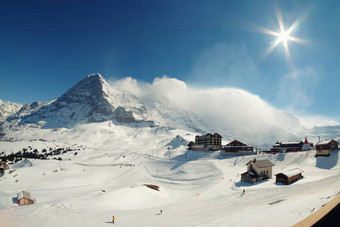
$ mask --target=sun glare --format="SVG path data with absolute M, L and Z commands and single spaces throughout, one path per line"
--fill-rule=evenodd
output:
M 287 42 L 290 37 L 290 35 L 288 31 L 282 31 L 282 32 L 278 34 L 278 40 L 281 42 Z
M 289 48 L 288 45 L 288 41 L 292 41 L 299 44 L 307 46 L 308 42 L 305 40 L 292 36 L 292 32 L 293 34 L 295 29 L 301 22 L 301 17 L 297 18 L 291 26 L 286 30 L 284 29 L 284 25 L 282 15 L 280 11 L 276 9 L 276 16 L 279 27 L 280 28 L 278 32 L 268 29 L 259 25 L 253 24 L 251 25 L 251 29 L 256 32 L 258 32 L 270 35 L 277 37 L 277 39 L 273 41 L 261 57 L 261 59 L 263 59 L 268 55 L 281 43 L 283 44 L 285 52 L 287 63 L 292 66 L 292 61 Z

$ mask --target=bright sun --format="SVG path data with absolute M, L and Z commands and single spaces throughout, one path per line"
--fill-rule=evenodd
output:
M 308 46 L 308 41 L 295 37 L 291 35 L 294 31 L 295 29 L 300 23 L 302 19 L 301 18 L 297 18 L 293 23 L 287 30 L 285 29 L 281 12 L 277 9 L 276 12 L 276 16 L 278 23 L 279 27 L 279 31 L 277 32 L 263 27 L 255 24 L 253 24 L 253 28 L 252 26 L 253 31 L 259 32 L 270 35 L 274 36 L 277 38 L 270 45 L 261 58 L 263 59 L 264 58 L 268 55 L 281 43 L 283 44 L 285 52 L 287 62 L 289 65 L 293 65 L 288 45 L 288 41 L 293 41 L 293 42 Z
M 278 40 L 281 42 L 285 43 L 290 39 L 290 35 L 288 31 L 282 31 L 282 32 L 278 34 Z

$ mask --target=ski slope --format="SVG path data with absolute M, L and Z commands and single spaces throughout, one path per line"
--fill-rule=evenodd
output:
M 42 129 L 13 132 L 18 141 L 0 141 L 0 152 L 12 152 L 28 146 L 40 149 L 51 147 L 73 146 L 78 149 L 78 156 L 71 152 L 61 155 L 63 161 L 51 160 L 31 160 L 13 165 L 14 172 L 10 174 L 8 169 L 0 179 L 0 219 L 3 226 L 107 226 L 111 221 L 112 216 L 116 216 L 116 225 L 124 226 L 291 226 L 314 212 L 340 192 L 340 178 L 339 151 L 333 152 L 330 157 L 314 157 L 316 151 L 270 155 L 258 154 L 253 156 L 223 157 L 217 152 L 210 153 L 187 151 L 184 144 L 196 136 L 186 131 L 162 127 L 146 127 L 132 128 L 122 125 L 115 125 L 105 122 L 78 126 L 73 129 L 62 129 L 56 130 Z M 253 158 L 260 159 L 268 158 L 274 163 L 273 174 L 295 168 L 302 168 L 304 178 L 290 185 L 275 185 L 275 178 L 253 184 L 240 182 L 240 174 L 246 171 L 246 163 Z M 35 205 L 21 206 L 12 203 L 12 198 L 22 190 L 28 191 L 37 201 Z M 150 184 L 159 186 L 159 192 L 143 185 Z

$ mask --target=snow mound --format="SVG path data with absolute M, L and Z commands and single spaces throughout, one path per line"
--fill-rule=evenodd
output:
M 27 159 L 25 160 L 24 160 L 20 162 L 18 162 L 14 164 L 11 166 L 13 169 L 17 169 L 27 167 L 32 167 L 33 164 Z
M 181 146 L 186 146 L 189 142 L 181 136 L 177 135 L 173 140 L 172 138 L 172 141 L 165 146 L 170 146 L 173 148 L 171 149 L 175 149 Z

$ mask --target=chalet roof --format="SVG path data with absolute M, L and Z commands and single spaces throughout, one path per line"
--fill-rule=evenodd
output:
M 216 133 L 210 135 L 215 135 L 213 136 L 217 135 L 217 136 L 222 138 L 222 136 L 220 134 Z
M 32 199 L 31 198 L 31 197 L 30 193 L 25 191 L 20 191 L 22 192 L 17 193 L 17 198 L 18 200 L 22 198 Z
M 208 133 L 204 135 L 199 136 L 201 135 L 197 135 L 194 137 L 201 137 L 210 135 L 215 136 L 216 135 L 221 138 L 223 137 L 219 134 L 217 133 Z
M 294 168 L 296 169 L 293 169 L 286 171 L 285 172 L 276 174 L 277 175 L 282 174 L 288 177 L 288 178 L 302 173 L 304 171 L 298 168 Z
M 324 145 L 328 144 L 333 141 L 336 142 L 336 141 L 332 139 L 333 140 L 326 140 L 318 142 L 316 145 Z
M 233 146 L 231 144 L 236 142 L 241 144 L 243 146 L 249 146 L 237 140 L 232 140 L 234 141 L 230 142 L 224 146 Z
M 248 165 L 251 161 L 256 167 L 261 168 L 262 168 L 274 166 L 274 165 L 270 160 L 266 159 L 262 160 L 255 160 L 255 163 L 254 160 L 249 161 L 246 165 Z
M 255 172 L 251 171 L 248 171 L 243 173 L 242 172 L 241 176 L 245 176 L 253 178 L 257 178 L 258 176 Z
M 300 141 L 293 142 L 287 141 L 289 142 L 281 142 L 281 144 L 286 145 L 291 145 L 298 144 L 296 145 L 303 143 L 302 141 L 298 142 Z

